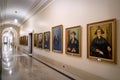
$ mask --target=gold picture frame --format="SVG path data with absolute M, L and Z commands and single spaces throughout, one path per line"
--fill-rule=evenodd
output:
M 46 31 L 48 32 L 44 32 L 44 49 L 51 51 L 50 50 L 50 31 Z
M 93 23 L 87 24 L 87 45 L 88 43 L 87 50 L 87 58 L 95 60 L 102 62 L 103 62 L 118 63 L 116 62 L 117 58 L 116 55 L 117 55 L 116 53 L 117 49 L 116 44 L 117 40 L 116 42 L 116 19 L 109 19 L 111 20 L 107 20 Z
M 20 39 L 20 45 L 28 46 L 28 36 L 21 36 Z
M 81 43 L 82 40 L 81 37 L 82 39 L 81 35 L 82 33 L 81 26 L 73 26 L 75 27 L 66 28 L 66 37 L 65 41 L 66 49 L 65 47 L 66 51 L 65 49 L 67 55 L 77 56 L 81 57 L 82 54 L 80 53 L 82 52 Z
M 37 45 L 38 43 L 37 47 L 42 49 L 44 45 L 43 44 L 44 40 L 43 42 L 43 33 L 39 33 L 38 35 L 37 33 Z
M 52 51 L 55 52 L 59 53 L 63 53 L 63 25 L 57 25 L 59 26 L 52 27 Z

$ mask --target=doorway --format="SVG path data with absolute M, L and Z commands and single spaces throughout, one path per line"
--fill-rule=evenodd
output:
M 18 41 L 18 35 L 15 29 L 11 27 L 7 27 L 9 28 L 5 28 L 2 32 L 2 52 L 3 50 L 6 51 L 10 51 L 14 49 L 16 51 L 17 51 L 18 43 L 19 39 Z
M 32 44 L 33 38 L 33 33 L 29 33 L 29 37 L 28 38 L 29 42 L 29 46 L 30 54 L 32 54 L 33 50 L 32 51 L 33 45 L 32 46 L 33 42 Z

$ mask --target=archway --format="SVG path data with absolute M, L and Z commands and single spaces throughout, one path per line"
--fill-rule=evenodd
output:
M 2 32 L 2 50 L 6 49 L 5 48 L 4 49 L 5 45 L 7 50 L 11 50 L 12 48 L 16 50 L 19 48 L 17 48 L 18 46 L 18 42 L 19 44 L 18 40 L 19 42 L 18 35 L 17 31 L 13 28 L 11 27 L 7 27 L 9 28 L 5 28 Z
M 15 54 L 16 52 L 14 51 L 17 51 L 18 44 L 19 42 L 18 43 L 19 39 L 18 36 L 19 38 L 17 31 L 12 27 L 7 27 L 9 28 L 4 28 L 2 32 L 2 66 L 3 66 L 5 70 L 9 70 L 11 74 L 12 72 L 11 73 L 13 66 L 13 65 L 17 63 L 15 61 L 18 59 L 16 58 L 12 55 L 17 55 Z

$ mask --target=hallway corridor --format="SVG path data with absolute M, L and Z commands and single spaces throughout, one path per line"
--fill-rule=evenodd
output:
M 31 57 L 30 57 L 26 54 L 19 52 L 18 52 L 11 48 L 8 48 L 8 47 L 6 44 L 3 49 L 3 50 L 2 54 L 3 52 L 2 68 L 2 80 L 75 80 L 71 78 L 69 78 L 59 73 L 43 64 L 39 62 Z
M 120 40 L 120 8 L 119 10 L 120 4 L 120 0 L 0 0 L 0 80 L 120 80 Z

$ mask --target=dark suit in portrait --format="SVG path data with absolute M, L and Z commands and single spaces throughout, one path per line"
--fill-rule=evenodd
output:
M 46 33 L 45 39 L 44 46 L 45 49 L 49 49 L 49 37 Z
M 57 50 L 61 50 L 60 43 L 60 37 L 57 35 L 55 35 L 54 38 L 54 49 Z
M 77 39 L 75 37 L 76 33 L 74 32 L 71 33 L 72 38 L 70 40 L 68 44 L 67 52 L 76 53 L 78 54 L 79 52 L 79 43 Z
M 99 25 L 95 33 L 97 36 L 95 39 L 94 38 L 91 44 L 90 51 L 91 49 L 91 54 L 89 55 L 102 58 L 112 59 L 112 52 L 111 47 L 107 40 L 103 37 L 102 38 L 102 34 L 104 34 L 104 30 L 103 32 L 102 27 L 101 29 Z
M 38 39 L 38 47 L 41 48 L 42 48 L 42 34 L 39 34 Z
M 42 40 L 38 42 L 38 47 L 41 48 L 42 48 Z

